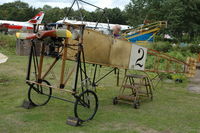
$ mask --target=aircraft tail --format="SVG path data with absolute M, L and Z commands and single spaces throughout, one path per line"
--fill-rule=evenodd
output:
M 41 24 L 42 21 L 44 17 L 44 12 L 40 11 L 42 12 L 40 12 L 35 16 L 31 19 L 27 21 L 29 22 L 27 23 L 36 24 Z

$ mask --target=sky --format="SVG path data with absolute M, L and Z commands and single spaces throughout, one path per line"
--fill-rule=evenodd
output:
M 22 0 L 20 1 L 25 2 L 32 6 L 37 8 L 39 7 L 43 7 L 45 5 L 49 5 L 53 7 L 59 7 L 61 8 L 68 7 L 72 4 L 73 0 Z M 104 7 L 111 8 L 118 7 L 122 10 L 124 9 L 125 5 L 126 5 L 131 1 L 129 0 L 83 0 L 85 1 L 95 5 L 102 8 L 106 8 Z M 97 8 L 94 8 L 85 4 L 81 3 L 83 4 L 80 3 L 80 7 L 81 7 L 89 11 L 93 11 Z M 0 3 L 0 5 L 4 3 L 13 2 L 16 0 L 1 0 Z

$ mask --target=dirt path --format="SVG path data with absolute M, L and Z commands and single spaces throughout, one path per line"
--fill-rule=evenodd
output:
M 195 77 L 194 77 L 190 79 L 190 83 L 187 89 L 190 91 L 197 93 L 199 93 L 200 95 L 200 69 L 198 69 L 197 68 L 197 73 L 196 73 Z M 198 64 L 199 67 L 198 68 L 200 67 L 200 64 Z

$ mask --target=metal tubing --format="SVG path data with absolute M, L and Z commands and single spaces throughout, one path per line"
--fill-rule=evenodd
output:
M 84 3 L 97 8 L 100 9 L 105 10 L 97 6 L 87 2 L 82 0 L 77 0 L 83 2 Z
M 95 80 L 96 78 L 97 64 L 95 64 L 95 68 L 93 78 L 92 86 L 96 86 Z
M 32 44 L 29 56 L 28 66 L 27 73 L 26 80 L 29 80 L 30 78 L 31 65 L 32 61 L 33 50 L 33 46 Z M 31 41 L 32 43 L 34 42 L 32 41 Z
M 75 102 L 62 98 L 56 96 L 44 94 L 41 95 L 50 96 L 52 98 L 58 99 L 66 102 L 73 103 L 74 105 Z
M 117 69 L 117 86 L 119 86 L 119 69 Z
M 64 88 L 63 84 L 64 86 L 64 77 L 65 67 L 65 63 L 67 51 L 68 38 L 66 38 L 64 46 L 64 50 L 62 56 L 62 63 L 61 70 L 60 83 L 60 89 L 63 89 Z
M 76 91 L 77 87 L 78 80 L 79 70 L 81 61 L 80 58 L 80 51 L 81 53 L 80 48 L 78 48 L 77 61 L 76 59 L 77 64 L 76 68 L 75 79 L 73 91 Z
M 75 103 L 75 102 L 62 98 L 54 96 L 50 96 L 50 97 L 61 100 L 67 102 L 71 103 Z M 45 93 L 44 95 L 46 95 Z M 49 96 L 49 95 L 48 94 L 48 96 Z
M 88 79 L 86 68 L 85 59 L 83 47 L 81 44 L 82 57 L 83 62 L 84 72 L 83 70 L 85 77 L 85 79 L 87 79 L 87 77 Z M 86 80 L 86 84 L 87 82 L 87 80 Z
M 39 68 L 37 69 L 39 69 L 38 72 L 38 79 L 36 80 L 40 80 L 41 78 L 42 73 L 43 61 L 44 57 L 44 53 L 45 47 L 43 42 L 42 45 L 42 46 L 40 58 Z
M 101 20 L 104 14 L 104 11 L 101 16 L 97 22 L 94 29 L 96 29 L 100 20 Z
M 72 8 L 74 5 L 76 1 L 77 0 L 74 0 L 74 1 L 68 11 L 67 14 L 63 20 L 63 24 L 64 23 L 67 16 L 69 16 L 69 12 L 70 13 Z
M 94 83 L 96 84 L 97 83 L 107 76 L 112 72 L 116 69 L 115 68 L 113 69 L 106 74 L 98 80 Z
M 33 45 L 33 61 L 35 73 L 35 78 L 38 79 L 37 76 L 38 67 L 36 61 L 37 56 L 35 50 L 36 52 L 35 45 Z

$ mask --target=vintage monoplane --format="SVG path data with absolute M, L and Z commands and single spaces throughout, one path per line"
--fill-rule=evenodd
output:
M 38 31 L 36 25 L 34 33 L 17 33 L 16 35 L 18 39 L 26 39 L 31 40 L 31 43 L 26 82 L 29 85 L 28 98 L 33 105 L 40 106 L 47 104 L 51 98 L 55 98 L 69 102 L 74 104 L 74 115 L 79 121 L 84 122 L 92 119 L 96 114 L 98 107 L 98 98 L 95 91 L 91 89 L 96 87 L 98 82 L 110 73 L 118 69 L 122 69 L 129 70 L 133 69 L 148 72 L 153 72 L 158 73 L 162 72 L 171 73 L 189 73 L 193 66 L 188 62 L 181 61 L 175 58 L 151 49 L 150 49 L 133 44 L 125 39 L 121 39 L 115 38 L 111 35 L 105 35 L 93 29 L 85 29 L 85 24 L 75 24 L 65 23 L 66 28 Z M 132 100 L 134 105 L 137 109 L 139 97 L 138 86 L 145 85 L 147 93 L 146 94 L 152 98 L 152 93 L 151 88 L 153 87 L 152 80 L 149 76 L 139 75 L 130 75 L 126 74 L 123 83 L 130 81 L 129 85 L 124 84 L 122 91 L 126 88 L 131 88 L 132 94 L 128 96 L 120 95 L 114 99 L 113 103 L 115 104 L 121 100 Z M 60 59 L 62 61 L 60 67 L 60 78 L 59 83 L 55 85 L 51 85 L 47 78 L 46 78 Z M 52 88 L 71 93 L 75 97 L 75 101 L 70 100 L 58 97 L 52 95 Z M 96 81 L 97 65 L 112 67 L 113 69 Z M 95 64 L 94 75 L 92 79 L 88 78 L 86 63 Z M 44 66 L 44 62 L 46 55 L 54 58 L 53 62 L 48 66 Z M 67 89 L 66 85 L 73 74 L 73 86 L 71 90 Z M 82 2 L 98 8 L 100 8 L 82 0 L 74 0 L 70 9 L 69 12 L 75 3 Z M 66 62 L 74 61 L 74 65 L 66 72 Z M 37 44 L 41 46 L 41 51 L 39 57 L 37 56 L 36 49 Z M 137 85 L 134 81 L 134 78 L 141 78 L 142 83 Z M 34 78 L 31 77 L 32 71 L 34 71 Z M 148 58 L 152 58 L 151 62 L 148 63 Z M 41 44 L 35 42 L 36 38 Z M 45 41 L 48 37 L 51 41 Z M 146 62 L 151 65 L 145 66 Z M 45 73 L 43 67 L 47 68 Z

